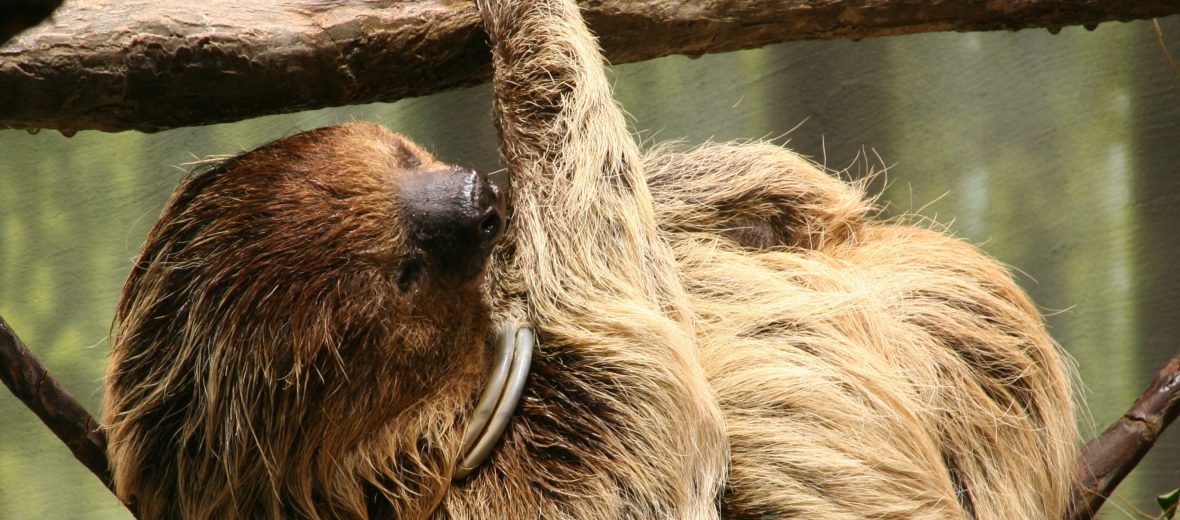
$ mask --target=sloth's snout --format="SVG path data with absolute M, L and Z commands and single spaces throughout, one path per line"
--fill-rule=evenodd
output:
M 467 278 L 477 275 L 481 270 L 491 248 L 503 233 L 505 203 L 498 187 L 491 182 L 485 174 L 469 169 L 454 168 L 423 172 L 409 176 L 402 189 L 402 199 L 410 237 L 429 258 L 429 263 L 445 274 L 452 274 Z

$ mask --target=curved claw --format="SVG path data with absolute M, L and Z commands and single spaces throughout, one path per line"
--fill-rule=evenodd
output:
M 460 480 L 466 477 L 486 459 L 504 432 L 522 394 L 531 363 L 532 352 L 535 344 L 535 335 L 531 328 L 512 322 L 506 322 L 501 327 L 498 344 L 489 381 L 477 404 L 471 421 L 465 430 L 458 463 L 452 480 Z

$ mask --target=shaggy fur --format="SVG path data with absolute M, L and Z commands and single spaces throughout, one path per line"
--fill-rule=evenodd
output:
M 596 45 L 570 0 L 479 1 L 493 46 L 497 120 L 513 185 L 511 226 L 484 279 L 449 279 L 427 265 L 407 284 L 414 262 L 396 192 L 408 176 L 446 167 L 406 140 L 372 124 L 349 124 L 292 135 L 192 176 L 180 186 L 150 234 L 124 289 L 116 319 L 105 412 L 118 495 L 137 504 L 143 518 L 816 518 L 1060 518 L 1075 454 L 1069 371 L 1034 309 L 1003 269 L 970 246 L 929 230 L 875 221 L 861 187 L 839 181 L 793 153 L 767 144 L 720 145 L 640 153 L 613 101 Z M 531 322 L 539 339 L 526 392 L 500 446 L 469 479 L 451 483 L 462 433 L 490 360 L 489 329 L 502 319 Z
M 188 178 L 177 190 L 152 231 L 126 283 L 117 312 L 104 409 L 112 467 L 120 498 L 136 503 L 142 518 L 325 518 L 365 516 L 379 492 L 414 496 L 414 503 L 435 500 L 449 476 L 450 457 L 458 448 L 461 423 L 482 370 L 489 319 L 478 279 L 464 282 L 418 267 L 401 220 L 397 190 L 407 177 L 446 168 L 413 144 L 374 124 L 353 124 L 307 132 L 282 139 Z M 406 276 L 424 270 L 431 272 L 414 281 Z M 414 406 L 426 400 L 438 406 Z
M 560 290 L 552 301 L 553 309 L 598 299 L 598 293 L 630 301 L 632 293 L 613 293 L 619 273 L 673 295 L 678 291 L 663 272 L 665 243 L 673 248 L 679 281 L 689 294 L 698 362 L 723 413 L 730 450 L 728 479 L 719 506 L 727 518 L 1061 518 L 1076 454 L 1070 371 L 1063 355 L 1048 336 L 1034 307 L 1000 266 L 969 245 L 929 230 L 877 222 L 860 187 L 840 182 L 789 151 L 769 145 L 709 145 L 682 153 L 658 149 L 641 159 L 606 86 L 599 55 L 571 0 L 480 1 L 484 21 L 493 43 L 498 117 L 505 159 L 518 189 L 515 197 L 518 255 L 530 303 L 538 304 L 551 290 L 547 276 L 553 269 L 576 280 L 551 280 Z M 554 311 L 540 306 L 531 317 L 544 329 L 568 324 L 550 322 Z M 577 325 L 606 314 L 601 307 L 585 306 L 585 313 L 566 317 Z M 647 205 L 653 207 L 658 237 L 649 236 Z M 617 262 L 641 254 L 644 270 Z M 682 306 L 664 303 L 665 314 L 679 316 Z M 620 196 L 635 207 L 613 207 Z M 593 283 L 584 293 L 577 280 Z
M 1047 334 L 1034 307 L 998 264 L 967 244 L 930 230 L 874 221 L 859 186 L 840 183 L 791 152 L 770 145 L 713 145 L 653 158 L 648 165 L 659 220 L 674 248 L 696 314 L 701 360 L 726 418 L 732 454 L 723 510 L 727 518 L 911 518 L 1047 519 L 1063 517 L 1075 456 L 1075 441 L 1070 372 L 1063 355 Z

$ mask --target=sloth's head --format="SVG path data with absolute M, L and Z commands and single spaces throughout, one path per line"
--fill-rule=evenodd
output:
M 144 451 L 131 457 L 143 460 L 175 460 L 178 453 L 216 453 L 215 459 L 248 455 L 223 452 L 256 449 L 272 471 L 298 454 L 300 442 L 357 443 L 398 414 L 446 386 L 452 375 L 477 371 L 490 321 L 480 285 L 488 256 L 503 227 L 503 204 L 497 190 L 482 173 L 441 163 L 412 142 L 377 125 L 356 123 L 308 131 L 278 140 L 193 175 L 178 188 L 153 229 L 125 285 L 117 312 L 106 408 L 114 442 L 129 444 L 113 448 Z

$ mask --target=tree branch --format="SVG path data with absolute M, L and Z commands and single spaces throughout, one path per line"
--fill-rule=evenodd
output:
M 483 82 L 490 76 L 489 53 L 473 2 L 449 0 L 380 0 L 341 3 L 305 0 L 276 3 L 265 0 L 210 0 L 206 2 L 135 0 L 96 3 L 80 0 L 69 2 L 55 14 L 55 22 L 26 33 L 0 50 L 0 128 L 58 129 L 68 134 L 81 129 L 150 131 L 239 120 L 274 113 L 400 99 Z M 692 55 L 736 50 L 801 39 L 849 39 L 948 30 L 991 30 L 1062 26 L 1156 17 L 1180 13 L 1180 0 L 1001 0 L 966 2 L 957 0 L 762 0 L 585 0 L 586 18 L 599 36 L 609 59 L 618 64 L 680 53 Z
M 113 490 L 113 480 L 109 470 L 105 452 L 106 440 L 100 425 L 51 375 L 33 354 L 29 351 L 4 319 L 0 316 L 0 378 L 13 394 L 40 418 L 58 438 L 64 442 L 78 460 L 100 479 L 107 488 Z
M 1140 461 L 1166 427 L 1180 415 L 1180 352 L 1164 367 L 1127 413 L 1098 437 L 1092 440 L 1082 449 L 1079 459 L 1078 478 L 1066 520 L 1090 520 L 1121 481 Z M 45 368 L 24 345 L 4 319 L 0 316 L 0 380 L 66 444 L 78 460 L 92 472 L 110 489 L 114 489 L 105 453 L 105 437 L 98 422 L 51 376 Z M 135 507 L 130 504 L 125 504 L 135 515 Z
M 1121 481 L 1139 462 L 1156 441 L 1164 429 L 1180 415 L 1180 353 L 1177 353 L 1155 377 L 1149 386 L 1124 415 L 1099 436 L 1089 442 L 1083 447 L 1078 472 L 1078 482 L 1075 486 L 1069 516 L 1069 520 L 1086 520 L 1092 518 Z

